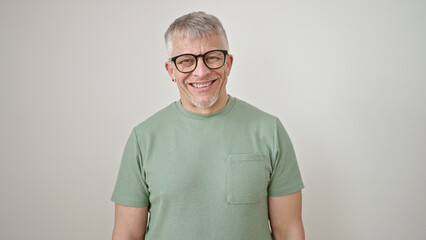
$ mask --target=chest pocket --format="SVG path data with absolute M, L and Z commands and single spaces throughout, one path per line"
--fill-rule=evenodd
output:
M 265 163 L 262 154 L 230 154 L 226 160 L 226 177 L 227 183 L 226 192 L 226 196 L 228 204 L 252 204 L 261 202 L 265 194 L 267 184 Z

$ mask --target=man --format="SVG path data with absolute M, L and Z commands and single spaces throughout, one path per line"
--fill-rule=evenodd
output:
M 176 19 L 169 27 L 165 35 L 166 45 L 170 59 L 165 64 L 168 73 L 179 89 L 180 99 L 155 114 L 134 128 L 127 142 L 112 199 L 116 204 L 113 239 L 122 240 L 134 239 L 157 240 L 181 239 L 186 240 L 222 240 L 226 239 L 257 240 L 286 239 L 297 240 L 304 239 L 304 231 L 301 216 L 301 190 L 303 185 L 291 141 L 279 119 L 227 94 L 226 85 L 234 57 L 228 53 L 228 43 L 225 31 L 218 19 L 203 12 L 195 12 Z

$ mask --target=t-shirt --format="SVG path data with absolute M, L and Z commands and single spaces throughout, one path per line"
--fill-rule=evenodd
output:
M 133 128 L 125 147 L 115 188 L 112 197 L 112 201 L 119 204 L 136 207 L 149 207 L 149 220 L 145 236 L 145 240 L 219 240 L 272 240 L 268 219 L 268 196 L 283 196 L 300 190 L 304 187 L 291 141 L 279 119 L 258 109 L 250 104 L 231 96 L 225 107 L 215 113 L 201 114 L 190 112 L 183 108 L 180 101 L 176 101 Z

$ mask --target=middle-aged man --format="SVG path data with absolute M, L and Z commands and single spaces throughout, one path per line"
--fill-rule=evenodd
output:
M 134 239 L 159 240 L 266 240 L 277 239 L 297 240 L 304 239 L 304 231 L 301 216 L 301 190 L 303 185 L 291 141 L 279 119 L 258 109 L 226 93 L 226 85 L 233 61 L 233 56 L 229 54 L 228 42 L 224 28 L 216 17 L 202 12 L 194 12 L 176 19 L 169 27 L 165 34 L 166 45 L 170 59 L 165 64 L 168 73 L 179 89 L 180 101 L 174 102 L 133 128 L 124 150 L 121 165 L 112 199 L 116 204 L 113 239 L 122 240 Z

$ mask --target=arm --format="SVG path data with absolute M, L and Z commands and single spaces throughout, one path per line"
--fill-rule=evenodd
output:
M 299 191 L 285 196 L 275 197 L 268 196 L 269 210 L 269 215 L 273 238 L 275 240 L 304 240 L 305 238 L 304 230 L 301 213 L 302 207 L 302 196 L 301 191 Z
M 115 204 L 115 221 L 112 239 L 115 240 L 144 240 L 148 214 L 148 207 L 141 207 L 143 208 L 124 206 L 126 205 Z

